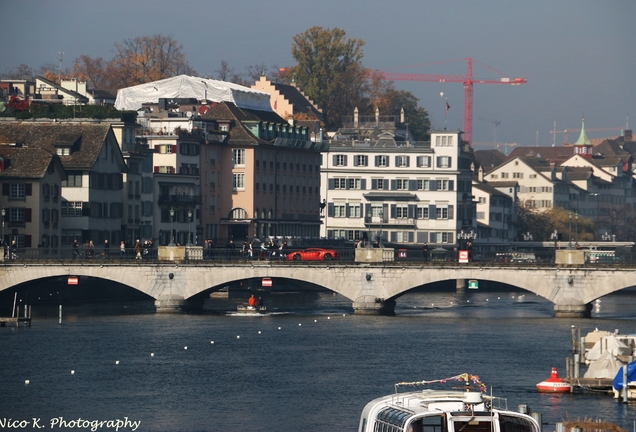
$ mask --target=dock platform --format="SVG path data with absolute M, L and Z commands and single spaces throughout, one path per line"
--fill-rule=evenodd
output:
M 17 326 L 15 327 L 19 327 L 22 323 L 29 327 L 31 327 L 31 318 L 29 317 L 0 317 L 0 327 L 5 327 L 8 325 L 6 324 L 13 325 Z
M 612 394 L 612 384 L 613 380 L 608 378 L 565 378 L 562 380 L 569 384 L 575 389 L 587 389 L 597 391 L 605 391 Z

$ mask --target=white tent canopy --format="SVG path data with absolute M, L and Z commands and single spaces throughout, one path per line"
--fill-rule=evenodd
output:
M 272 111 L 270 103 L 270 94 L 232 83 L 185 75 L 173 77 L 125 88 L 118 90 L 115 106 L 118 110 L 139 110 L 143 103 L 158 103 L 159 98 L 195 98 L 199 100 L 208 100 L 214 102 L 220 102 L 224 101 L 234 103 L 237 107 L 265 111 Z

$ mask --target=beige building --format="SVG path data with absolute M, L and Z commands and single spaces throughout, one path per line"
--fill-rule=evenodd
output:
M 52 248 L 60 248 L 61 227 L 60 223 L 61 201 L 61 182 L 66 179 L 62 165 L 58 156 L 39 148 L 22 147 L 23 143 L 0 134 L 0 181 L 2 185 L 2 193 L 0 200 L 2 218 L 2 237 L 7 244 L 16 243 L 18 248 L 39 248 L 40 253 L 48 253 Z
M 214 123 L 213 130 L 209 132 L 202 162 L 202 222 L 205 226 L 205 237 L 223 245 L 231 238 L 235 243 L 254 238 L 283 237 L 318 238 L 320 228 L 319 206 L 320 192 L 320 153 L 326 145 L 310 141 L 307 128 L 290 124 L 273 112 L 238 108 L 230 102 L 221 102 L 201 117 Z

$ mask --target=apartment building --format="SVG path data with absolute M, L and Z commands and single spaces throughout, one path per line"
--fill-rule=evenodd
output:
M 476 232 L 475 209 L 472 193 L 471 148 L 461 140 L 461 131 L 432 131 L 430 142 L 395 141 L 396 134 L 386 131 L 379 131 L 376 140 L 373 135 L 355 135 L 370 137 L 360 141 L 353 139 L 332 139 L 329 151 L 323 154 L 321 169 L 321 197 L 325 205 L 324 222 L 320 234 L 328 239 L 363 240 L 389 242 L 401 244 L 456 244 L 458 232 Z

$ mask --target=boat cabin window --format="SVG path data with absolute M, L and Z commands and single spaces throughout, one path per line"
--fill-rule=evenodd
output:
M 475 419 L 476 420 L 462 421 L 454 421 L 454 432 L 492 432 L 492 422 L 489 420 L 484 421 L 480 421 Z
M 535 432 L 535 425 L 529 420 L 524 418 L 507 415 L 500 415 L 500 432 Z
M 408 432 L 445 432 L 445 415 L 437 415 L 435 416 L 430 416 L 417 419 L 410 423 L 406 430 Z
M 403 432 L 406 421 L 412 414 L 412 413 L 391 407 L 386 407 L 378 412 L 375 422 L 374 428 L 374 432 Z

